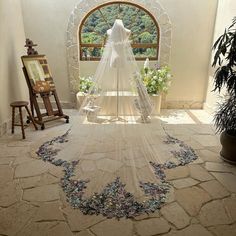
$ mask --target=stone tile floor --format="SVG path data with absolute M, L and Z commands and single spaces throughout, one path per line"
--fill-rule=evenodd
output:
M 47 136 L 56 130 L 66 131 L 69 126 L 62 121 L 48 124 L 44 131 L 34 131 L 31 127 L 26 130 L 26 140 L 21 140 L 20 130 L 17 129 L 15 135 L 8 134 L 0 138 L 0 235 L 35 236 L 68 236 L 72 235 L 81 236 L 147 236 L 156 235 L 179 236 L 236 236 L 236 167 L 223 162 L 220 158 L 219 153 L 220 149 L 219 138 L 211 124 L 211 117 L 206 112 L 199 110 L 165 110 L 159 118 L 164 121 L 169 134 L 191 145 L 199 156 L 198 160 L 187 166 L 166 170 L 167 178 L 173 186 L 167 203 L 163 205 L 160 211 L 149 215 L 140 216 L 133 219 L 107 219 L 101 216 L 85 216 L 78 210 L 74 210 L 67 204 L 59 183 L 62 174 L 62 170 L 49 164 L 31 157 L 30 152 L 36 142 L 43 139 L 47 140 Z M 66 111 L 71 117 L 71 123 L 76 122 L 77 111 L 73 110 Z

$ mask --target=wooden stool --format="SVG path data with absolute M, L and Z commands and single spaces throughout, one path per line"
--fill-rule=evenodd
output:
M 36 130 L 38 130 L 38 129 L 35 122 L 34 121 L 34 120 L 28 108 L 28 102 L 26 101 L 14 101 L 16 102 L 12 102 L 10 105 L 12 108 L 12 135 L 14 132 L 14 126 L 21 126 L 22 134 L 24 140 L 25 138 L 25 134 L 24 127 L 25 127 L 23 123 L 22 111 L 22 107 L 26 107 L 25 108 L 29 116 L 29 118 L 32 122 Z M 19 108 L 20 120 L 20 124 L 15 124 L 15 108 Z

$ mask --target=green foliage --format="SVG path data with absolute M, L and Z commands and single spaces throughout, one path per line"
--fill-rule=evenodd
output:
M 104 39 L 102 37 L 94 32 L 88 32 L 86 33 L 82 33 L 82 39 L 83 41 L 81 42 L 86 43 L 96 43 L 94 44 L 99 43 Z
M 213 47 L 215 51 L 214 60 L 212 66 L 215 67 L 218 65 L 220 67 L 216 70 L 215 77 L 215 89 L 213 90 L 217 90 L 220 92 L 223 86 L 225 85 L 229 93 L 232 92 L 236 93 L 236 72 L 235 68 L 236 64 L 236 26 L 235 28 L 236 22 L 236 17 L 235 17 L 231 26 L 227 29 L 225 29 L 225 32 L 218 39 L 215 43 Z
M 214 91 L 218 91 L 220 93 L 223 87 L 226 87 L 228 94 L 228 98 L 219 106 L 218 110 L 215 115 L 215 125 L 218 132 L 227 131 L 227 132 L 236 136 L 236 16 L 232 23 L 217 40 L 212 48 L 215 52 L 214 59 L 212 66 L 214 67 L 219 66 L 215 73 L 214 78 Z
M 236 94 L 232 94 L 228 96 L 227 97 L 219 106 L 218 110 L 216 111 L 214 119 L 216 128 L 217 128 L 217 132 L 220 132 L 227 131 L 228 134 L 236 136 Z
M 74 92 L 77 93 L 77 92 L 88 93 L 91 87 L 94 86 L 93 78 L 89 76 L 87 77 L 80 77 L 72 81 L 71 80 L 71 85 Z
M 151 33 L 147 32 L 143 32 L 139 37 L 140 37 L 140 42 L 143 43 L 152 43 L 153 39 L 153 35 Z
M 79 91 L 84 93 L 88 93 L 91 87 L 94 85 L 93 78 L 89 76 L 90 77 L 80 77 L 79 87 Z
M 86 20 L 82 29 L 82 43 L 93 43 L 104 44 L 106 40 L 106 33 L 109 28 L 111 28 L 114 23 L 115 19 L 119 18 L 123 20 L 125 27 L 131 30 L 131 34 L 130 38 L 133 43 L 157 43 L 157 36 L 158 32 L 152 18 L 144 11 L 140 9 L 135 6 L 128 4 L 120 4 L 120 8 L 118 3 L 114 3 L 100 8 L 100 12 L 99 10 L 94 11 Z M 142 57 L 156 57 L 156 50 L 152 48 L 147 49 L 143 48 L 136 48 L 132 51 L 134 51 L 135 56 Z M 99 56 L 96 51 L 90 50 L 92 58 Z M 84 48 L 84 52 L 90 49 L 88 48 Z
M 142 68 L 141 70 L 141 74 L 144 84 L 146 87 L 149 94 L 154 94 L 167 93 L 171 83 L 171 79 L 170 68 L 167 66 L 163 66 L 165 67 L 157 68 L 158 69 L 152 68 Z
M 152 48 L 134 48 L 133 51 L 136 57 L 141 57 L 145 59 L 146 58 L 155 57 L 156 55 L 156 49 Z

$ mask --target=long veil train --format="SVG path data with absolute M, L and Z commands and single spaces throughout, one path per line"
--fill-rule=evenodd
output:
M 150 121 L 152 106 L 146 90 L 141 80 L 138 67 L 133 54 L 129 39 L 130 31 L 125 28 L 121 20 L 116 20 L 112 28 L 108 32 L 108 39 L 100 62 L 94 77 L 94 83 L 80 108 L 79 113 L 70 131 L 60 135 L 41 145 L 37 151 L 37 155 L 45 161 L 64 168 L 64 176 L 61 181 L 62 188 L 66 194 L 68 202 L 75 208 L 79 208 L 84 214 L 102 214 L 107 217 L 133 217 L 140 214 L 152 212 L 160 208 L 165 199 L 170 187 L 165 177 L 165 169 L 187 164 L 197 158 L 193 150 L 182 142 L 168 135 L 163 128 L 161 122 L 155 118 Z

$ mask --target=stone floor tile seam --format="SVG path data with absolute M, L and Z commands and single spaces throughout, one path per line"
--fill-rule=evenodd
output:
M 198 210 L 197 214 L 193 216 L 194 215 L 189 215 L 191 214 L 187 212 L 187 214 L 191 217 L 196 217 L 199 221 L 198 217 L 201 210 L 203 206 L 207 204 L 208 203 L 212 202 L 214 200 L 212 199 L 202 204 L 200 209 Z M 181 204 L 179 201 L 180 206 L 183 208 L 184 208 Z
M 18 234 L 21 230 L 28 226 L 29 224 L 33 222 L 31 218 L 29 218 L 28 221 L 24 222 L 26 223 L 21 226 L 23 227 L 19 227 L 21 228 L 16 232 L 14 236 Z
M 228 212 L 224 204 L 223 203 L 223 199 L 219 200 L 220 199 L 214 199 L 210 201 L 203 204 L 199 212 L 196 217 L 199 221 L 199 225 L 200 223 L 205 229 L 207 226 L 205 226 L 201 223 L 200 218 L 200 212 L 201 210 L 205 205 L 215 201 L 221 201 L 221 202 L 223 206 L 224 211 L 230 220 L 228 224 L 223 224 L 222 225 L 230 225 L 234 224 L 236 221 L 236 219 L 234 222 L 231 217 L 231 216 Z M 207 227 L 213 227 L 212 225 L 210 226 Z M 222 224 L 217 224 L 219 225 L 216 226 L 220 225 L 221 225 Z
M 218 201 L 221 201 L 225 198 L 221 199 L 212 199 L 212 197 L 209 201 L 205 202 L 202 204 L 200 209 L 198 213 L 195 217 L 199 220 L 198 216 L 199 218 L 199 214 L 202 208 L 206 205 L 212 202 L 220 200 Z M 204 191 L 205 191 L 205 190 L 204 189 Z M 223 203 L 222 202 L 222 204 L 223 204 Z M 205 227 L 205 226 L 204 225 L 204 227 Z
M 12 168 L 12 164 L 14 161 L 13 160 L 8 163 L 1 163 L 0 165 L 3 166 L 8 166 Z
M 72 229 L 69 223 L 69 221 L 67 215 L 63 210 L 64 209 L 60 209 L 65 219 L 65 221 L 69 228 L 72 233 L 79 233 L 75 231 L 72 231 Z M 90 231 L 89 228 L 87 228 L 85 229 Z M 79 232 L 81 232 L 80 230 Z
M 25 177 L 19 178 L 21 177 L 15 177 L 15 171 L 16 167 L 12 168 L 14 169 L 14 172 L 13 179 L 24 179 L 34 177 L 43 175 L 41 174 L 43 173 L 40 174 L 32 175 Z M 44 174 L 49 172 L 47 171 L 48 172 L 44 172 Z
M 32 205 L 36 207 L 39 207 L 40 205 L 40 204 L 44 203 L 40 201 L 28 201 L 24 199 L 23 199 L 20 201 L 31 205 Z M 58 202 L 59 199 L 55 199 L 55 200 L 44 201 L 44 202 L 49 203 Z
M 96 234 L 89 229 L 83 229 L 85 230 L 77 231 L 71 231 L 74 236 L 75 234 L 75 236 L 79 233 L 81 233 L 85 231 L 88 232 L 93 236 L 98 236 Z
M 192 224 L 191 221 L 193 217 L 194 216 L 191 216 L 188 212 L 187 213 L 183 207 L 182 207 L 185 212 L 190 218 L 189 224 L 183 227 L 179 228 L 177 228 L 174 224 L 169 221 L 163 216 L 162 216 L 168 223 L 171 227 L 173 229 L 177 230 L 181 230 L 186 228 L 190 225 Z
M 14 158 L 14 161 L 13 161 L 8 165 L 13 169 L 15 169 L 15 167 L 14 163 L 16 160 L 16 158 Z
M 175 230 L 180 230 L 180 228 L 178 228 L 171 222 L 166 218 L 165 219 L 164 215 L 161 216 L 167 221 L 170 226 L 171 229 L 170 230 L 174 229 Z M 189 226 L 190 225 L 190 221 L 188 225 L 183 227 L 182 229 L 181 227 L 181 230 Z
M 225 187 L 227 191 L 228 191 L 232 194 L 236 194 L 236 191 L 233 191 L 226 186 L 225 183 L 223 183 L 216 178 L 217 177 L 215 177 L 217 181 L 219 181 L 219 183 Z M 215 172 L 211 172 L 211 173 L 220 174 L 232 174 L 234 177 L 234 174 L 227 172 L 229 173 L 224 172 L 224 173 Z
M 230 194 L 224 197 L 220 197 L 212 199 L 212 201 L 217 200 L 223 200 L 227 198 L 232 196 L 232 194 Z
M 34 220 L 35 223 L 45 223 L 58 222 L 58 223 L 63 222 L 68 223 L 64 220 L 54 219 L 56 220 Z
M 217 235 L 208 228 L 212 227 L 213 226 L 208 227 L 204 226 L 200 223 L 199 223 L 202 227 L 206 229 L 212 236 L 219 236 Z M 226 235 L 221 235 L 224 236 L 228 236 Z
M 64 209 L 60 209 L 64 217 L 65 221 L 69 228 L 72 233 L 73 233 L 73 232 L 69 223 L 67 215 L 63 210 Z
M 136 225 L 137 224 L 133 223 L 133 231 L 134 235 L 140 236 L 137 231 Z M 134 221 L 133 218 L 132 221 Z
M 56 220 L 57 224 L 53 225 L 50 227 L 49 228 L 49 229 L 53 229 L 54 228 L 62 222 L 65 222 L 63 221 L 57 221 Z M 47 221 L 50 222 L 54 222 L 52 221 Z M 40 221 L 39 223 L 41 223 Z M 68 224 L 67 223 L 67 225 L 68 225 Z
M 206 169 L 205 163 L 200 163 L 202 164 L 196 164 L 200 166 L 209 173 L 210 173 L 210 171 Z
M 226 162 L 225 162 L 220 163 L 224 166 L 231 168 L 235 168 L 236 166 L 228 163 Z M 213 161 L 208 161 L 206 162 L 211 163 Z
M 160 216 L 151 216 L 149 217 L 148 215 L 148 217 L 144 219 L 140 219 L 132 218 L 131 220 L 135 222 L 139 222 L 145 220 L 151 219 L 160 218 L 161 214 Z M 159 213 L 161 212 L 159 211 L 158 211 Z M 164 206 L 164 205 L 163 204 L 163 206 Z
M 17 199 L 18 200 L 13 203 L 7 206 L 0 206 L 0 210 L 2 208 L 7 208 L 12 206 L 16 204 L 21 201 L 23 194 L 23 193 L 22 189 L 19 189 L 19 193 L 17 193 L 17 187 L 16 185 L 15 188 L 16 194 L 15 192 Z M 12 183 L 10 181 L 8 182 L 7 183 Z M 5 185 L 6 186 L 6 182 Z M 17 183 L 15 184 L 17 185 Z
M 22 190 L 22 191 L 27 190 L 34 188 L 36 188 L 34 187 L 38 185 L 27 187 L 23 187 L 21 183 L 20 186 Z
M 170 227 L 168 231 L 167 232 L 153 235 L 152 233 L 152 235 L 148 235 L 148 236 L 163 235 L 168 234 L 173 228 L 175 229 L 176 227 L 166 219 L 162 216 L 163 217 L 159 217 L 160 219 L 164 219 L 169 226 Z M 133 230 L 138 236 L 144 236 L 140 234 L 139 235 L 137 228 L 136 229 L 135 225 L 134 223 Z M 142 220 L 140 221 L 148 221 L 152 218 L 147 218 Z
M 92 225 L 91 225 L 87 228 L 86 229 L 91 231 L 92 234 L 96 236 L 97 236 L 93 230 L 92 231 L 92 227 L 93 227 L 104 221 L 108 220 L 106 219 L 104 220 L 102 220 Z M 134 230 L 134 225 L 133 228 Z
M 227 209 L 224 203 L 223 204 L 223 200 L 222 203 L 224 207 L 224 209 L 227 215 L 232 221 L 232 222 L 226 225 L 230 225 L 236 223 L 236 219 L 234 220 L 233 220 L 231 215 L 229 211 Z
M 13 179 L 20 179 L 15 177 L 16 176 L 15 171 L 16 173 L 16 167 L 18 166 L 14 166 L 12 167 L 13 171 Z
M 60 182 L 56 182 L 50 183 L 50 182 L 46 184 L 40 184 L 41 178 L 36 182 L 35 186 L 34 186 L 27 188 L 22 188 L 23 191 L 27 189 L 28 191 L 28 189 L 32 189 L 38 187 L 50 185 L 56 185 L 60 186 Z M 41 175 L 26 177 L 25 179 L 28 178 L 34 177 L 38 177 L 38 176 L 42 177 L 42 173 Z M 17 178 L 16 180 L 24 179 L 25 178 Z M 19 185 L 21 185 L 20 182 Z
M 208 230 L 209 232 L 213 234 L 209 229 L 210 228 L 215 226 L 205 226 L 201 223 L 200 219 L 198 223 L 196 223 L 196 224 L 200 225 L 204 228 Z M 198 216 L 197 218 L 199 218 Z M 228 224 L 227 223 L 227 225 L 228 225 Z M 217 226 L 218 226 L 218 225 L 217 224 Z M 215 234 L 214 233 L 214 235 L 215 235 Z M 223 235 L 222 234 L 222 236 L 223 236 Z M 225 236 L 226 236 L 226 235 L 225 234 Z
M 62 178 L 55 175 L 56 174 L 51 173 L 52 169 L 50 169 L 49 168 L 48 173 L 57 178 Z M 58 168 L 57 166 L 57 172 L 59 169 L 62 174 L 63 172 L 63 168 L 59 166 Z M 53 165 L 52 167 L 54 167 Z
M 193 179 L 197 182 L 199 183 L 197 183 L 193 185 L 180 188 L 175 187 L 173 183 L 172 182 L 176 180 L 171 180 L 170 185 L 176 190 L 181 189 L 185 189 L 190 187 L 197 186 L 203 182 L 200 182 L 200 181 L 195 179 L 191 177 Z M 178 180 L 184 179 L 186 178 L 182 178 L 180 179 L 175 179 Z
M 90 233 L 95 236 L 98 236 L 93 232 L 91 231 L 93 230 L 87 229 L 89 233 Z
M 63 210 L 62 208 L 61 210 L 65 219 L 65 221 L 68 225 L 68 226 L 73 234 L 75 232 L 77 231 L 72 231 L 72 229 L 71 229 L 67 215 Z M 107 220 L 108 219 L 104 219 L 102 220 L 97 222 L 91 225 L 87 228 L 85 229 L 90 231 L 96 236 L 96 235 L 92 230 L 91 228 L 96 225 L 102 222 Z M 79 209 L 74 209 L 77 210 Z
M 206 163 L 211 164 L 213 163 L 218 165 L 222 165 L 222 167 L 225 167 L 230 169 L 226 171 L 214 170 L 216 171 L 212 170 L 207 170 L 210 172 L 224 172 L 228 173 L 233 172 L 236 170 L 236 165 L 231 165 L 225 162 L 218 162 L 206 161 L 206 162 L 203 167 L 206 169 L 207 169 Z
M 201 185 L 202 184 L 200 183 L 197 185 L 196 186 L 207 192 L 212 199 L 208 202 L 210 202 L 216 200 L 222 200 L 229 197 L 233 196 L 233 193 L 228 191 L 229 190 L 227 190 L 229 193 L 229 195 L 222 197 L 213 198 Z M 208 181 L 205 181 L 201 183 L 203 183 Z M 219 180 L 218 182 L 220 183 Z
M 7 206 L 0 206 L 0 210 L 7 209 L 17 204 L 18 203 L 20 202 L 18 201 L 16 202 L 15 202 Z
M 37 204 L 34 202 L 27 201 L 23 199 L 21 199 L 20 202 L 33 206 L 39 208 L 39 204 Z
M 190 175 L 191 178 L 197 181 L 199 181 L 199 183 L 197 185 L 201 184 L 202 183 L 210 181 L 208 180 L 210 179 L 204 180 L 200 180 L 191 176 Z M 216 180 L 215 176 L 214 176 L 209 172 L 208 172 L 212 177 L 213 179 L 211 180 Z M 195 185 L 195 186 L 196 186 L 196 185 Z
M 151 235 L 149 236 L 164 236 L 169 234 L 173 229 L 171 227 L 168 231 L 168 232 L 163 233 L 159 234 Z M 142 236 L 141 234 L 140 236 Z
M 232 172 L 230 171 L 226 172 L 228 171 L 211 171 L 213 170 L 207 172 L 211 174 L 212 173 L 230 173 L 234 175 L 236 175 L 236 174 L 233 170 Z
M 213 226 L 207 226 L 209 227 L 204 227 L 211 233 L 213 234 L 211 235 L 217 236 L 212 230 L 211 232 L 211 228 L 215 227 Z
M 64 213 L 63 209 L 67 207 L 68 205 L 67 200 L 66 202 L 66 197 L 62 189 L 61 191 L 60 189 L 59 193 L 60 199 L 59 200 L 61 204 L 60 209 L 60 210 L 64 215 Z
M 182 209 L 189 217 L 190 218 L 189 223 L 188 225 L 183 227 L 182 229 L 181 227 L 181 230 L 187 227 L 191 224 L 192 218 L 195 218 L 189 214 L 177 201 L 175 201 L 171 203 L 171 204 L 175 202 L 180 205 Z M 165 217 L 161 212 L 160 210 L 160 215 L 167 221 L 169 225 L 171 225 L 174 229 L 179 230 L 179 228 L 178 228 Z

